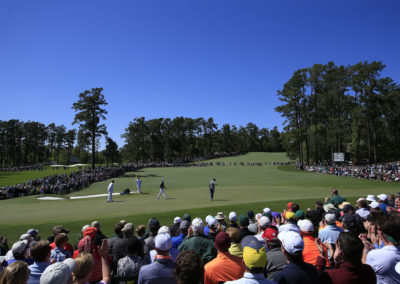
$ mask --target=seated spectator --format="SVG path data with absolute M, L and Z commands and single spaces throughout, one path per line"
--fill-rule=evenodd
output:
M 19 241 L 13 244 L 12 249 L 11 247 L 12 257 L 11 259 L 7 261 L 8 265 L 9 265 L 14 262 L 19 260 L 22 261 L 26 262 L 29 265 L 33 264 L 34 260 L 31 258 L 30 257 L 28 248 L 28 241 L 26 240 L 22 240 L 24 241 Z
M 222 213 L 224 212 L 218 212 L 216 216 L 215 215 L 215 219 L 217 219 L 218 223 L 218 227 L 219 231 L 225 231 L 227 227 L 227 225 L 225 221 L 226 216 Z
M 160 227 L 160 225 L 159 221 L 155 218 L 151 218 L 149 221 L 149 225 L 148 226 L 150 233 L 150 234 L 145 240 L 144 252 L 147 258 L 148 257 L 150 256 L 147 256 L 151 250 L 154 250 L 155 248 L 154 240 L 157 234 Z
M 229 217 L 228 215 L 229 223 L 228 227 L 232 227 L 239 228 L 239 227 L 237 223 L 237 216 L 236 212 L 230 212 Z
M 322 229 L 319 231 L 318 236 L 321 240 L 321 242 L 323 242 L 327 241 L 331 244 L 335 244 L 336 240 L 337 240 L 340 233 L 343 232 L 343 229 L 338 227 L 336 224 L 336 218 L 335 214 L 331 213 L 327 213 L 324 218 L 324 223 L 326 226 Z
M 122 228 L 123 230 L 124 225 L 121 224 L 123 223 L 118 222 L 118 223 L 114 225 L 114 235 L 109 239 L 108 240 L 108 244 L 109 254 L 112 258 L 113 257 L 112 252 L 114 244 L 117 240 L 121 240 L 123 237 Z
M 50 260 L 55 259 L 56 262 L 61 262 L 65 260 L 66 259 L 71 257 L 71 253 L 68 251 L 64 250 L 64 246 L 65 247 L 68 240 L 68 238 L 66 234 L 65 233 L 61 233 L 55 236 L 55 245 L 56 245 L 55 249 L 51 251 Z
M 226 231 L 226 232 L 229 236 L 231 244 L 230 243 L 229 252 L 231 254 L 242 258 L 243 254 L 243 253 L 240 242 L 240 232 L 238 228 L 232 227 L 228 227 Z
M 58 234 L 63 233 L 68 234 L 69 232 L 69 230 L 60 225 L 56 225 L 58 226 L 53 227 L 53 236 L 48 238 L 50 245 L 53 248 L 51 249 L 55 249 L 56 245 L 54 241 L 55 241 L 55 238 Z M 67 242 L 63 248 L 63 250 L 68 251 L 69 251 L 71 255 L 72 255 L 74 251 L 72 246 L 71 244 Z
M 69 259 L 66 259 L 62 262 L 58 262 L 48 266 L 44 271 L 41 276 L 40 279 L 40 284 L 63 284 L 72 283 L 72 272 L 74 271 L 76 263 L 72 258 L 67 258 Z
M 240 215 L 239 217 L 240 235 L 240 241 L 246 236 L 250 235 L 254 235 L 248 230 L 249 222 L 249 218 L 245 215 Z
M 267 228 L 271 226 L 271 222 L 269 218 L 265 216 L 263 216 L 259 219 L 258 224 L 258 234 L 255 235 L 255 237 L 259 240 L 260 244 L 261 242 L 264 246 L 265 242 L 262 236 L 264 232 Z
M 296 233 L 300 234 L 300 230 L 297 224 L 295 213 L 290 211 L 286 211 L 288 212 L 285 212 L 284 217 L 286 219 L 286 223 L 282 225 L 279 226 L 279 232 L 290 231 L 296 232 Z
M 267 258 L 265 248 L 254 236 L 247 236 L 243 239 L 241 244 L 243 248 L 243 259 L 245 266 L 245 272 L 243 275 L 243 277 L 237 280 L 225 282 L 225 284 L 234 284 L 257 283 L 263 283 L 268 284 L 273 282 L 265 278 L 263 272 L 266 264 Z
M 139 271 L 138 284 L 155 284 L 159 283 L 162 284 L 176 283 L 173 273 L 174 264 L 170 255 L 169 256 L 169 251 L 172 246 L 171 238 L 169 234 L 160 234 L 155 237 L 155 239 L 156 261 L 150 264 L 142 266 Z
M 287 261 L 282 251 L 280 239 L 279 241 L 278 236 L 278 231 L 273 228 L 267 228 L 264 232 L 262 236 L 265 241 L 266 246 L 268 250 L 267 251 L 267 262 L 264 270 L 266 275 L 267 275 L 267 279 L 273 280 L 274 275 L 278 272 L 283 270 L 287 266 Z
M 231 242 L 228 234 L 224 232 L 219 232 L 215 240 L 215 247 L 218 252 L 217 257 L 206 264 L 204 268 L 204 284 L 216 284 L 230 280 L 235 280 L 240 278 L 243 274 L 245 269 L 241 258 L 230 254 L 229 249 Z
M 362 264 L 361 260 L 364 246 L 356 234 L 342 232 L 337 241 L 336 249 L 333 255 L 334 261 L 336 268 L 324 271 L 321 275 L 320 283 L 345 284 L 359 283 L 362 284 L 372 284 L 376 283 L 376 277 L 372 268 L 368 265 Z M 319 250 L 319 254 L 316 267 L 317 267 L 319 271 L 323 271 L 326 261 L 327 256 L 326 251 L 320 242 L 317 241 L 316 244 Z
M 180 223 L 179 230 L 180 228 L 180 233 L 178 236 L 172 237 L 172 248 L 178 249 L 178 248 L 182 242 L 186 237 L 188 233 L 188 230 L 190 226 L 189 222 L 185 220 L 184 220 Z
M 192 224 L 188 232 L 188 236 L 184 239 L 179 247 L 179 251 L 192 250 L 199 254 L 202 258 L 204 263 L 211 261 L 212 259 L 216 257 L 217 253 L 216 249 L 214 247 L 214 243 L 212 239 L 210 239 L 203 235 L 203 221 L 199 218 L 195 218 L 192 222 Z
M 357 200 L 357 205 L 358 209 L 356 210 L 355 214 L 359 215 L 360 217 L 366 220 L 370 214 L 371 213 L 368 207 L 368 204 L 366 200 L 362 198 L 361 200 L 361 198 Z
M 130 238 L 126 244 L 127 256 L 124 257 L 118 260 L 117 276 L 127 278 L 133 278 L 137 280 L 138 275 L 141 267 L 146 264 L 143 252 L 143 248 L 142 244 L 139 239 L 135 238 Z
M 76 264 L 75 268 L 72 274 L 73 284 L 85 284 L 89 282 L 90 276 L 92 272 L 94 264 L 94 259 L 92 254 L 85 252 L 81 252 L 75 260 Z M 102 267 L 102 280 L 96 283 L 101 284 L 108 284 L 110 281 L 110 271 L 108 263 L 108 248 L 107 239 L 103 239 L 101 247 L 98 248 L 98 251 L 101 257 Z
M 201 258 L 198 254 L 193 251 L 187 250 L 189 251 L 184 251 L 179 254 L 176 260 L 174 270 L 174 274 L 177 284 L 199 284 L 203 283 L 204 269 L 203 263 Z
M 216 236 L 219 232 L 218 227 L 218 222 L 214 217 L 210 217 L 207 222 L 208 226 L 208 234 L 207 236 L 211 239 L 215 240 Z
M 179 227 L 182 220 L 180 220 L 182 219 L 178 216 L 174 218 L 174 221 L 172 226 L 170 227 L 171 237 L 174 237 L 179 235 Z
M 379 206 L 384 214 L 386 215 L 388 214 L 387 210 L 388 202 L 388 196 L 385 194 L 380 194 L 378 195 L 377 195 L 379 202 Z
M 379 237 L 383 242 L 384 246 L 379 249 L 375 249 L 371 250 L 371 247 L 367 245 L 364 238 L 363 240 L 365 251 L 369 251 L 366 257 L 366 264 L 369 264 L 375 272 L 377 277 L 377 283 L 400 283 L 400 275 L 395 271 L 395 267 L 398 262 L 400 262 L 400 249 L 396 246 L 400 240 L 400 218 L 397 216 L 380 216 L 377 222 L 377 232 Z
M 30 272 L 29 281 L 28 279 L 28 284 L 39 284 L 40 282 L 40 278 L 43 272 L 50 264 L 49 260 L 50 258 L 51 248 L 48 241 L 44 241 L 40 241 L 34 244 L 31 249 L 31 255 L 34 259 L 34 263 L 33 264 L 29 266 Z
M 0 283 L 3 284 L 26 284 L 29 277 L 29 269 L 27 263 L 23 261 L 15 261 L 9 265 L 4 270 L 0 275 Z
M 315 267 L 312 265 L 304 262 L 302 253 L 304 248 L 304 244 L 303 240 L 299 234 L 295 232 L 291 231 L 285 231 L 279 233 L 278 237 L 282 244 L 282 250 L 286 258 L 288 263 L 284 269 L 274 275 L 274 281 L 279 284 L 283 283 L 288 284 L 294 283 L 299 284 L 306 284 L 319 283 L 319 275 Z
M 255 216 L 254 212 L 252 210 L 248 210 L 247 213 L 247 215 L 249 219 L 249 223 L 251 224 L 256 223 Z

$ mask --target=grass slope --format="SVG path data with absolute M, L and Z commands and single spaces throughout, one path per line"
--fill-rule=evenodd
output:
M 153 216 L 157 216 L 162 222 L 169 224 L 174 216 L 181 215 L 185 212 L 189 212 L 194 216 L 204 217 L 222 211 L 226 214 L 233 210 L 240 214 L 250 209 L 259 212 L 262 208 L 267 207 L 280 211 L 288 201 L 296 201 L 305 209 L 312 206 L 314 201 L 329 195 L 331 187 L 335 187 L 340 190 L 340 194 L 353 201 L 358 197 L 384 192 L 393 193 L 398 191 L 399 185 L 394 183 L 386 183 L 302 172 L 294 170 L 292 166 L 227 166 L 229 162 L 237 161 L 250 162 L 280 161 L 287 160 L 284 153 L 251 153 L 246 155 L 229 158 L 217 159 L 225 162 L 226 166 L 174 168 L 149 168 L 115 179 L 115 193 L 127 188 L 135 191 L 134 181 L 136 175 L 141 175 L 143 182 L 142 195 L 132 194 L 128 196 L 115 196 L 115 203 L 105 203 L 106 197 L 75 200 L 47 201 L 41 201 L 32 196 L 10 200 L 0 201 L 0 235 L 5 235 L 14 240 L 23 232 L 31 227 L 39 228 L 43 236 L 49 234 L 53 225 L 64 224 L 74 233 L 78 233 L 81 227 L 95 219 L 99 220 L 103 225 L 103 229 L 107 234 L 111 234 L 113 224 L 121 219 L 125 219 L 136 224 L 146 224 L 148 219 Z M 105 193 L 109 181 L 94 184 L 87 189 L 69 195 L 75 196 Z M 216 190 L 214 203 L 209 200 L 208 182 L 215 177 L 219 183 Z M 167 188 L 166 193 L 169 200 L 157 200 L 157 196 L 161 179 L 165 179 Z

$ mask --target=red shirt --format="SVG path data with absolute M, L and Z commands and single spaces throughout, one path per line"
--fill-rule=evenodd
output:
M 70 252 L 71 254 L 72 256 L 74 252 L 72 245 L 71 244 L 67 242 L 63 249 Z M 52 249 L 53 250 L 54 250 L 56 246 L 55 243 L 56 242 L 52 242 L 50 245 Z

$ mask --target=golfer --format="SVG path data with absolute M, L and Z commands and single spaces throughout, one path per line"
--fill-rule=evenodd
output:
M 137 190 L 138 188 L 138 193 L 141 194 L 142 192 L 141 191 L 141 187 L 142 181 L 138 175 L 136 181 Z
M 211 201 L 213 201 L 214 193 L 216 184 L 217 186 L 218 184 L 216 183 L 216 179 L 214 178 L 211 182 L 210 180 L 209 186 Z
M 108 197 L 107 202 L 113 202 L 112 197 L 114 184 L 114 180 L 112 180 L 110 184 L 108 186 Z
M 160 185 L 160 191 L 158 195 L 158 199 L 160 199 L 161 194 L 163 194 L 165 200 L 167 200 L 167 198 L 165 194 L 165 188 L 166 190 L 165 182 L 163 179 Z

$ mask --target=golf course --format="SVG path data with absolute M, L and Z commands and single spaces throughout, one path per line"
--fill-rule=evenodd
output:
M 146 224 L 151 217 L 157 217 L 163 225 L 171 225 L 173 218 L 188 213 L 193 217 L 205 218 L 208 214 L 215 215 L 221 211 L 226 215 L 233 210 L 242 215 L 251 209 L 256 213 L 261 212 L 264 207 L 268 207 L 275 211 L 282 211 L 289 201 L 297 202 L 303 211 L 313 207 L 314 202 L 328 196 L 332 187 L 338 188 L 340 194 L 353 203 L 358 198 L 367 194 L 394 193 L 399 192 L 399 184 L 303 172 L 290 165 L 266 165 L 265 162 L 282 162 L 289 161 L 285 153 L 249 153 L 245 155 L 212 160 L 213 166 L 201 166 L 166 168 L 147 168 L 134 172 L 129 172 L 115 179 L 114 192 L 119 193 L 128 188 L 133 192 L 128 195 L 115 195 L 113 203 L 107 203 L 105 196 L 79 199 L 69 199 L 73 197 L 105 194 L 109 180 L 92 184 L 89 188 L 63 196 L 62 200 L 39 200 L 37 195 L 0 201 L 0 234 L 8 237 L 10 244 L 30 228 L 39 229 L 42 239 L 50 235 L 53 226 L 61 224 L 70 230 L 70 239 L 73 243 L 83 225 L 88 224 L 94 220 L 100 221 L 102 231 L 107 235 L 112 235 L 113 225 L 123 218 L 135 225 Z M 214 201 L 210 201 L 208 183 L 215 177 L 217 182 Z M 165 179 L 167 200 L 157 198 L 160 181 Z M 138 174 L 142 180 L 142 194 L 136 194 L 135 178 Z M 251 166 L 246 163 L 260 162 L 263 166 Z M 225 166 L 218 166 L 215 162 L 224 162 Z M 2 177 L 3 184 L 8 177 Z M 245 162 L 240 166 L 238 162 Z

